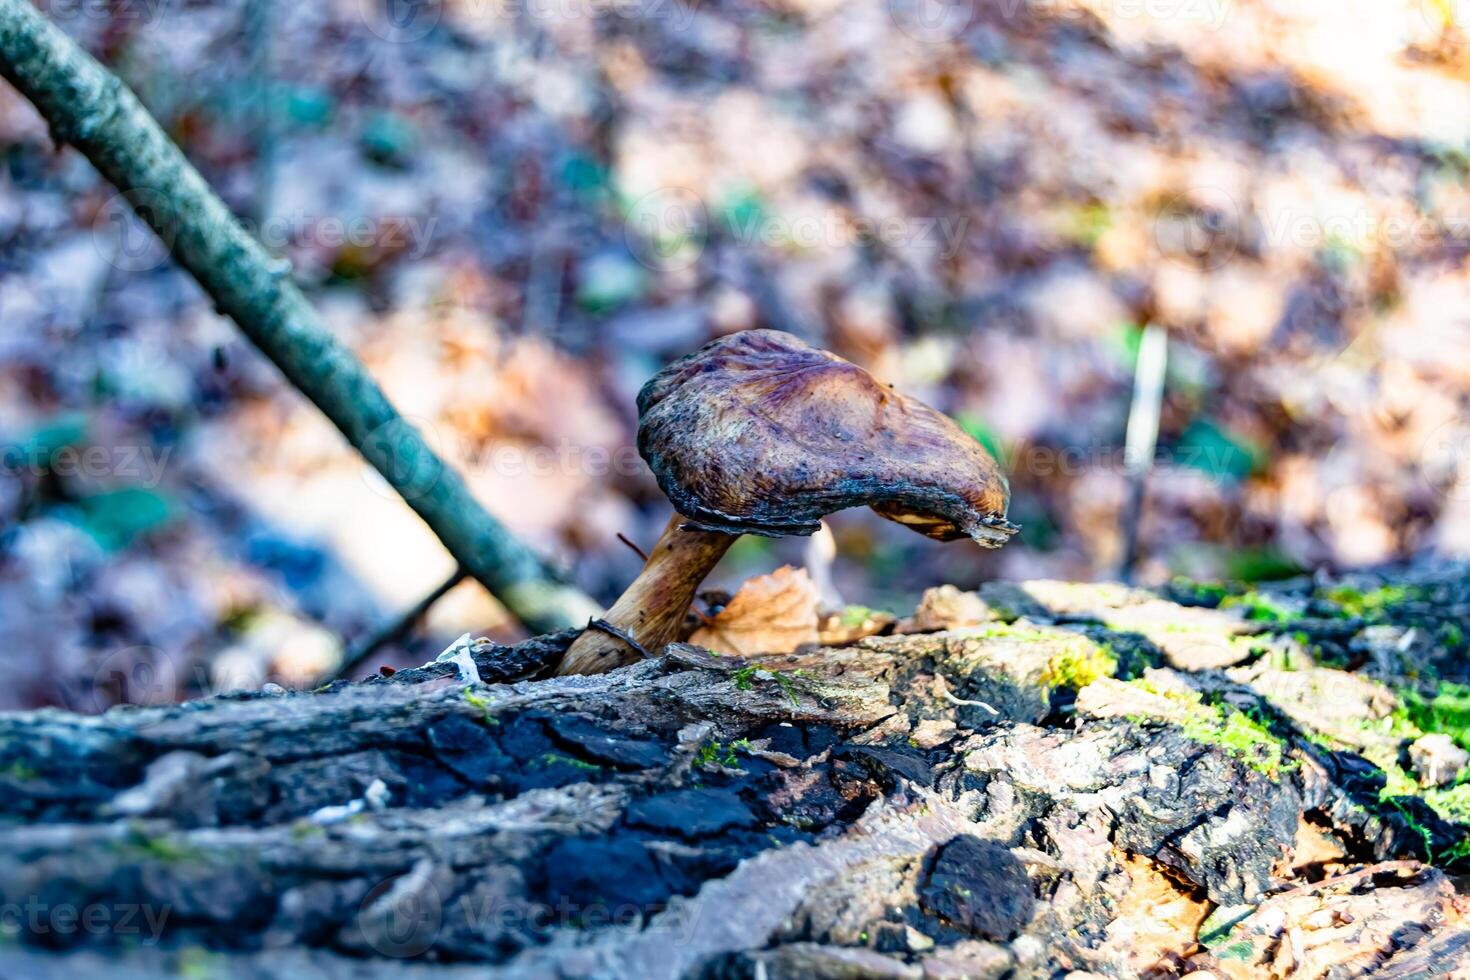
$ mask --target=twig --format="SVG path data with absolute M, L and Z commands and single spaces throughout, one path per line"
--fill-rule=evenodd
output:
M 209 296 L 280 369 L 288 380 L 315 404 L 428 525 L 454 557 L 515 616 L 535 633 L 575 626 L 598 612 L 597 604 L 580 591 L 558 580 L 531 550 L 491 516 L 472 495 L 461 477 L 443 462 L 414 427 L 403 419 L 356 357 L 334 337 L 290 277 L 290 263 L 272 257 L 247 232 L 127 87 L 24 0 L 0 0 L 0 71 L 48 120 L 55 140 L 72 144 L 122 193 Z
M 946 690 L 942 695 L 950 702 L 959 706 L 974 706 L 983 708 L 993 716 L 999 716 L 999 711 L 988 703 L 982 701 L 961 699 L 950 692 Z
M 1137 358 L 1133 399 L 1128 420 L 1125 451 L 1125 465 L 1129 482 L 1129 495 L 1122 523 L 1124 546 L 1119 577 L 1124 582 L 1131 582 L 1137 557 L 1141 521 L 1148 474 L 1152 469 L 1157 443 L 1167 362 L 1167 333 L 1158 324 L 1149 324 L 1144 329 Z
M 587 628 L 596 630 L 617 638 L 639 654 L 644 660 L 655 659 L 655 655 L 650 652 L 629 633 L 603 619 L 594 617 L 587 623 Z
M 1369 866 L 1356 871 L 1297 886 L 1269 896 L 1262 901 L 1262 906 L 1290 898 L 1314 892 L 1355 883 L 1364 878 L 1394 872 L 1421 870 L 1426 866 L 1415 860 L 1397 860 Z
M 438 601 L 467 577 L 467 572 L 462 568 L 457 568 L 453 574 L 417 603 L 380 627 L 353 647 L 336 670 L 332 672 L 331 678 L 345 677 L 368 659 L 380 648 L 398 639 L 416 625 Z
M 616 538 L 637 554 L 646 562 L 649 560 L 648 554 L 628 537 L 619 531 Z

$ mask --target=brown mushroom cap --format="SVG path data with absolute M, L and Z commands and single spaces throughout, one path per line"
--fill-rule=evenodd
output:
M 751 330 L 723 337 L 655 374 L 639 393 L 639 449 L 667 496 L 692 527 L 728 533 L 772 536 L 812 534 L 824 516 L 850 507 L 871 506 L 878 514 L 940 541 L 969 536 L 987 547 L 999 547 L 1018 529 L 1005 520 L 1010 488 L 990 454 L 948 417 L 876 380 L 862 368 L 778 330 Z

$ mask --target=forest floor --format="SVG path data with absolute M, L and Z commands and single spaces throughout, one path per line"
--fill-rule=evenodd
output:
M 599 599 L 611 600 L 642 564 L 616 535 L 650 546 L 669 513 L 636 451 L 635 392 L 662 364 L 732 330 L 775 325 L 822 344 L 959 420 L 1003 458 L 1025 533 L 1000 552 L 942 549 L 860 510 L 836 516 L 839 589 L 867 605 L 903 611 L 933 584 L 1113 575 L 1122 555 L 1128 480 L 1121 455 L 1140 325 L 1169 329 L 1170 367 L 1137 571 L 1140 580 L 1263 577 L 1470 552 L 1470 183 L 1470 4 L 1463 0 L 843 0 L 508 0 L 54 3 L 47 13 L 130 84 L 227 202 L 283 258 L 336 331 L 497 516 Z M 0 707 L 99 710 L 93 677 L 144 662 L 176 698 L 261 683 L 312 687 L 354 643 L 450 574 L 453 559 L 130 217 L 126 203 L 9 88 L 0 88 L 0 617 L 8 629 Z M 521 638 L 480 586 L 467 582 L 437 606 L 394 664 L 416 664 L 468 629 Z M 716 575 L 723 586 L 800 557 L 800 542 L 744 538 Z
M 87 717 L 49 710 L 0 717 L 5 756 L 0 875 L 3 975 L 346 977 L 390 975 L 681 977 L 1439 977 L 1470 969 L 1470 903 L 1456 887 L 1470 864 L 1470 695 L 1462 625 L 1470 616 L 1470 569 L 1454 566 L 1242 590 L 1180 582 L 1159 591 L 1042 581 L 930 592 L 915 616 L 847 644 L 746 659 L 679 642 L 659 657 L 600 676 L 541 679 L 570 641 L 565 633 L 506 648 L 481 640 L 424 667 L 299 693 L 276 689 Z

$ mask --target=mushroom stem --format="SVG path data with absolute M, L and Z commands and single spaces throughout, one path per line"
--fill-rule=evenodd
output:
M 605 621 L 631 635 L 645 648 L 656 653 L 674 639 L 698 587 L 739 535 L 681 528 L 686 518 L 675 512 L 652 551 L 642 571 L 605 615 Z M 603 673 L 638 659 L 638 653 L 627 644 L 609 633 L 588 629 L 571 645 L 558 669 L 559 675 Z

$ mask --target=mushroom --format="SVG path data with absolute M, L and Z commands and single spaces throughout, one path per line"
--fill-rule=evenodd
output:
M 645 385 L 638 396 L 640 451 L 676 510 L 638 577 L 601 620 L 594 620 L 568 651 L 559 668 L 561 674 L 601 673 L 661 649 L 675 637 L 700 583 L 740 535 L 813 535 L 827 514 L 866 504 L 880 515 L 942 542 L 968 536 L 984 547 L 999 548 L 1019 529 L 1005 519 L 1009 498 L 1008 483 L 987 451 L 946 416 L 882 383 L 860 367 L 778 330 L 751 330 L 726 336 L 667 366 Z

